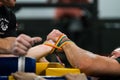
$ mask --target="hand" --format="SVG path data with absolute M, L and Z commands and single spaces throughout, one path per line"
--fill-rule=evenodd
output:
M 34 73 L 29 73 L 25 72 L 27 73 L 23 72 L 18 72 L 10 74 L 16 79 L 14 80 L 33 80 L 39 75 L 37 75 Z M 41 77 L 40 80 L 45 80 L 45 79 Z
M 66 80 L 87 80 L 87 78 L 85 74 L 83 73 L 79 74 L 66 74 L 65 76 Z
M 56 42 L 58 39 L 63 33 L 56 29 L 53 30 L 53 31 L 48 34 L 47 39 L 48 40 L 53 40 L 56 44 Z
M 22 34 L 18 36 L 15 41 L 12 47 L 12 53 L 15 55 L 19 56 L 26 55 L 28 50 L 36 43 L 41 41 L 42 39 L 39 37 L 35 37 L 31 38 L 31 37 L 24 34 Z
M 111 58 L 115 58 L 113 59 L 120 57 L 120 48 L 116 48 L 116 49 L 112 51 L 111 56 L 112 54 Z

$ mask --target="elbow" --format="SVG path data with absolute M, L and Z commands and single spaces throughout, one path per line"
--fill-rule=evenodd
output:
M 92 75 L 93 74 L 92 70 L 93 66 L 92 67 L 92 62 L 87 63 L 83 62 L 85 63 L 82 63 L 78 65 L 79 64 L 75 65 L 74 64 L 75 68 L 78 68 L 79 69 L 81 73 L 85 73 L 87 75 Z

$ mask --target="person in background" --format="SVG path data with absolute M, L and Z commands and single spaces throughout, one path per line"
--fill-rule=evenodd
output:
M 53 48 L 48 46 L 47 46 L 43 44 L 41 46 L 41 43 L 38 47 L 38 45 L 34 47 L 33 47 L 35 43 L 37 43 L 42 41 L 42 38 L 40 37 L 31 37 L 25 34 L 21 34 L 17 36 L 17 32 L 16 17 L 14 13 L 11 9 L 12 8 L 14 8 L 16 1 L 17 0 L 0 0 L 0 57 L 14 57 L 23 56 L 32 57 L 38 59 L 41 57 L 38 57 L 38 53 L 40 52 L 43 50 L 40 50 L 39 52 L 39 47 L 43 47 L 41 49 L 46 49 L 44 50 L 43 51 L 47 51 L 44 53 L 48 52 L 47 53 Z M 36 50 L 37 53 L 32 53 L 33 48 L 38 48 L 37 52 Z M 48 62 L 47 61 L 45 58 L 41 58 L 41 62 L 42 61 Z M 31 54 L 27 54 L 28 51 Z
M 36 37 L 32 38 L 24 34 L 19 35 L 21 36 L 16 37 L 17 35 L 17 30 L 16 19 L 15 15 L 11 9 L 12 8 L 15 6 L 16 0 L 0 0 L 0 44 L 1 42 L 0 47 L 0 56 L 13 56 L 10 54 L 19 55 L 24 55 L 26 54 L 25 49 L 26 51 L 31 47 L 33 47 L 31 46 L 35 44 L 33 43 L 40 42 L 41 40 L 41 38 L 40 37 Z M 24 47 L 20 47 L 24 49 L 22 51 L 21 48 L 19 53 L 13 52 L 12 54 L 12 50 L 13 42 L 15 46 L 17 44 L 19 47 L 18 42 L 22 43 L 26 46 Z M 15 51 L 17 51 L 16 49 Z M 21 39 L 23 40 L 20 40 Z M 27 44 L 24 44 L 25 43 Z
M 53 20 L 52 26 L 54 26 L 54 28 L 58 29 L 64 33 L 73 41 L 79 46 L 86 49 L 90 50 L 92 45 L 92 40 L 91 38 L 92 34 L 91 30 L 92 28 L 90 20 L 91 16 L 91 12 L 90 11 L 86 6 L 82 6 L 82 7 L 79 5 L 83 4 L 87 5 L 91 4 L 91 0 L 47 0 L 49 4 L 58 4 L 58 5 L 62 4 L 66 6 L 64 7 L 62 7 L 62 5 L 59 7 L 58 6 L 56 7 L 55 8 Z M 63 54 L 59 54 L 61 57 L 63 61 L 67 61 L 65 63 L 67 67 L 70 67 L 70 65 L 67 60 L 65 55 Z M 54 60 L 52 61 L 58 61 L 56 60 L 52 59 Z

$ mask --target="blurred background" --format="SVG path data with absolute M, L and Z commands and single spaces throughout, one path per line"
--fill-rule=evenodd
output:
M 120 46 L 120 4 L 119 6 L 120 0 L 17 0 L 17 2 L 16 6 L 14 10 L 16 15 L 19 27 L 18 28 L 18 34 L 23 33 L 27 34 L 31 36 L 40 36 L 43 38 L 43 42 L 45 39 L 47 34 L 55 28 L 60 30 L 68 35 L 76 44 L 82 48 L 86 49 L 97 54 L 105 55 L 109 55 L 112 50 Z M 48 55 L 48 59 L 51 61 L 55 61 L 57 60 L 55 56 L 49 55 Z M 63 56 L 62 57 L 63 62 L 67 62 L 64 64 L 69 65 L 64 54 L 59 54 Z M 49 56 L 51 56 L 53 57 L 49 57 Z

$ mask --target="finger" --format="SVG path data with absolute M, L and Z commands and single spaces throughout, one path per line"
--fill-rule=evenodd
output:
M 12 52 L 13 52 L 13 54 L 18 56 L 22 56 L 27 54 L 27 51 L 24 50 L 17 47 L 15 47 Z
M 42 41 L 42 38 L 40 37 L 33 37 L 32 40 L 34 43 L 37 43 Z
M 26 74 L 25 72 L 21 72 L 19 71 L 15 73 L 17 73 L 17 74 L 22 76 Z
M 65 76 L 66 80 L 72 80 L 72 76 L 68 74 L 66 75 Z
M 13 48 L 17 47 L 25 51 L 26 51 L 30 48 L 28 48 L 22 44 L 18 42 L 16 42 L 13 44 Z
M 18 42 L 15 42 L 13 45 L 12 51 L 14 55 L 20 56 L 21 55 L 26 55 L 27 52 L 29 48 L 28 48 L 22 44 Z
M 17 38 L 16 41 L 24 46 L 28 48 L 32 47 L 33 43 L 31 39 L 31 42 L 26 39 L 22 38 Z
M 31 37 L 24 34 L 21 34 L 17 39 L 19 42 L 21 39 L 31 44 L 32 46 L 34 44 L 33 41 Z
M 17 73 L 12 73 L 11 75 L 16 79 L 14 80 L 19 80 L 21 77 L 22 76 Z
M 54 41 L 58 41 L 56 40 L 60 37 L 59 36 L 63 34 L 63 33 L 58 30 L 54 29 L 49 35 L 48 33 L 47 40 L 52 39 Z

